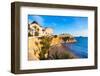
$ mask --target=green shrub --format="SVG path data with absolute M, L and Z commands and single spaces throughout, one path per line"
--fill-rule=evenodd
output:
M 62 37 L 62 40 L 65 42 L 71 38 L 69 37 Z
M 40 45 L 41 43 L 42 45 L 40 55 L 40 60 L 44 60 L 48 58 L 45 58 L 45 54 L 47 54 L 50 47 L 51 39 L 51 37 L 49 37 L 43 36 L 41 39 Z
M 37 32 L 35 32 L 35 36 L 39 36 L 39 33 Z

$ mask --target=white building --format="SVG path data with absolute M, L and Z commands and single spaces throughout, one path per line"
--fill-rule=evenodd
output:
M 35 21 L 30 24 L 29 25 L 29 30 L 28 30 L 31 35 L 34 36 L 41 36 L 52 35 L 53 33 L 53 29 L 47 27 L 46 29 L 44 26 L 44 28 L 41 26 Z
M 49 28 L 45 28 L 44 35 L 52 35 L 53 33 L 53 29 Z

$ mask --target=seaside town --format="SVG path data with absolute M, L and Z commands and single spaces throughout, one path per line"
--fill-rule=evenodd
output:
M 44 27 L 38 24 L 38 22 L 34 21 L 32 23 L 28 24 L 28 60 L 47 60 L 62 59 L 71 59 L 76 58 L 78 57 L 74 55 L 67 46 L 63 45 L 69 43 L 73 43 L 77 42 L 73 36 L 69 34 L 65 33 L 60 33 L 62 34 L 56 35 L 55 36 L 54 31 L 53 29 L 48 27 Z

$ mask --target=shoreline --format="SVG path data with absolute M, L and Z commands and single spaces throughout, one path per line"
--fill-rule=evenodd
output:
M 66 50 L 69 54 L 75 58 L 80 58 L 74 54 L 68 46 L 63 45 L 66 49 Z
M 51 46 L 51 48 L 49 50 L 49 54 L 48 58 L 49 60 L 56 59 L 71 59 L 78 58 L 74 53 L 70 51 L 70 49 L 62 44 L 59 44 Z

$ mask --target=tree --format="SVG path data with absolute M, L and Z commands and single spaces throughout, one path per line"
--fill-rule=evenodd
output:
M 39 36 L 39 32 L 35 32 L 35 36 Z
M 48 58 L 45 57 L 45 54 L 48 54 L 48 51 L 50 47 L 52 37 L 51 39 L 51 37 L 43 36 L 41 39 L 40 45 L 41 44 L 42 45 L 40 55 L 40 60 L 44 60 Z
M 57 35 L 54 35 L 54 38 L 57 38 Z
M 33 35 L 30 33 L 31 29 L 30 30 L 30 25 L 28 23 L 28 35 L 29 37 Z
M 37 27 L 35 25 L 34 27 L 35 31 Z
M 39 28 L 38 28 L 35 30 L 39 32 Z
M 62 39 L 66 44 L 66 41 L 70 39 L 70 37 L 63 37 Z

